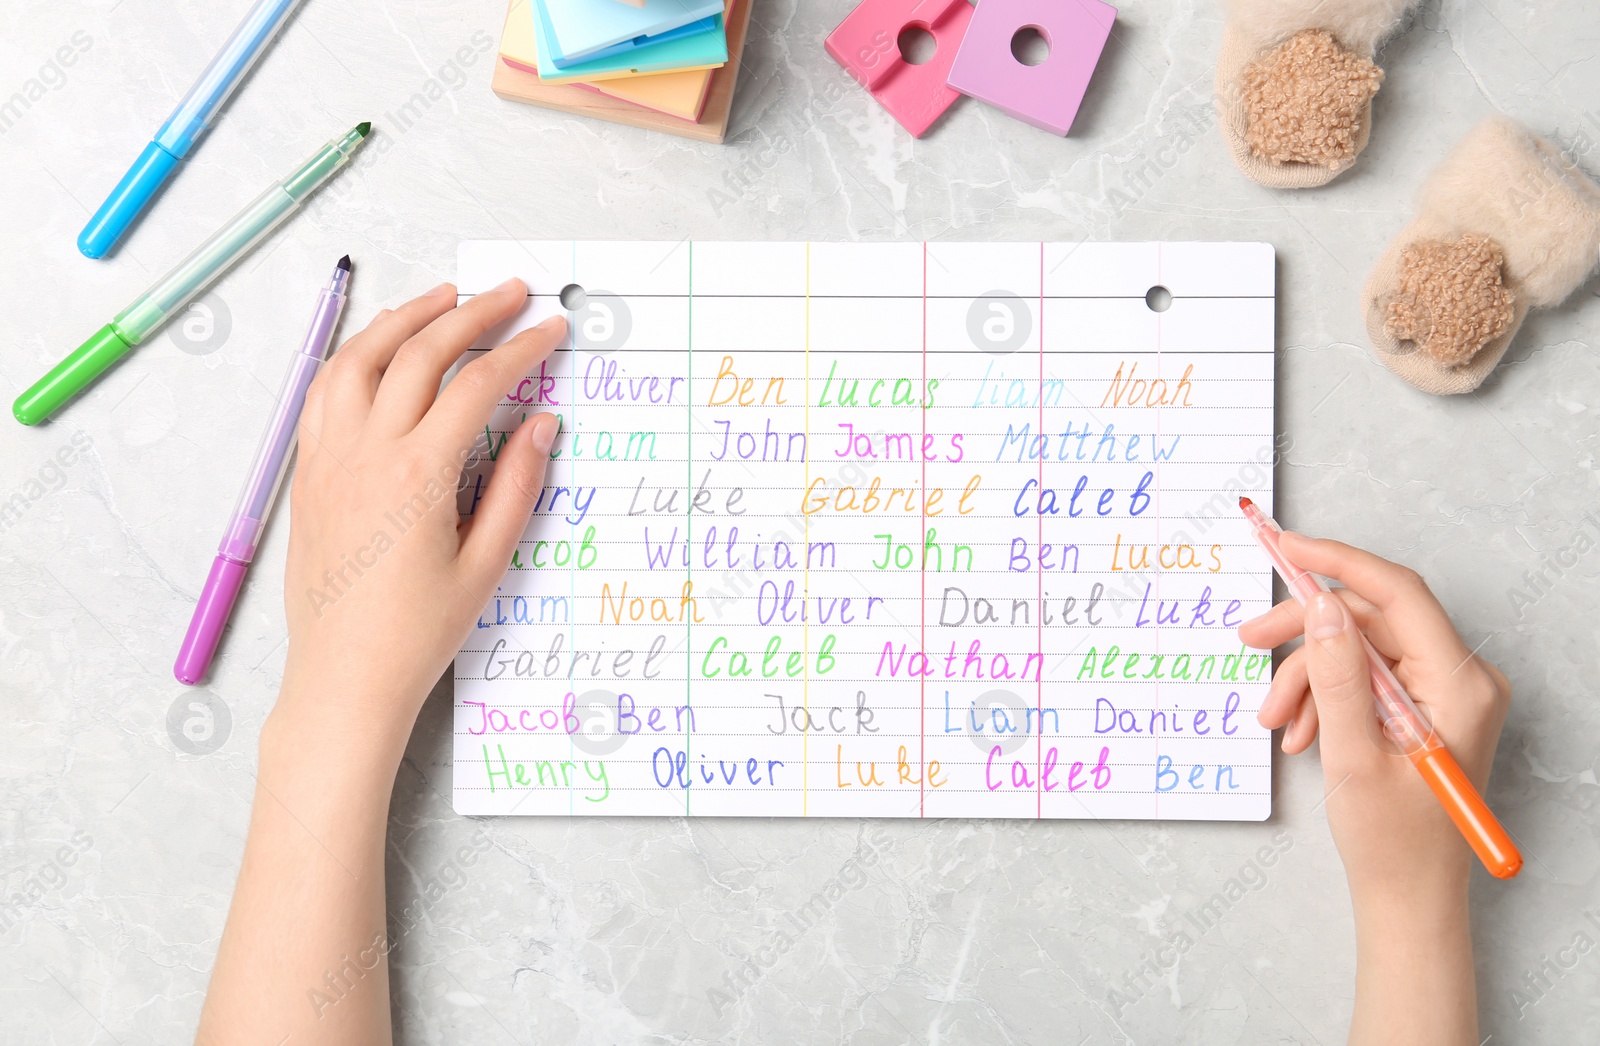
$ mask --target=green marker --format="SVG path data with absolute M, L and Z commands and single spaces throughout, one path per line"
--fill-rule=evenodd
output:
M 283 221 L 319 187 L 347 163 L 372 126 L 365 121 L 346 134 L 328 143 L 294 173 L 275 184 L 174 268 L 165 278 L 116 316 L 21 395 L 12 406 L 15 418 L 26 426 L 42 422 L 91 383 L 133 347 L 140 344 Z

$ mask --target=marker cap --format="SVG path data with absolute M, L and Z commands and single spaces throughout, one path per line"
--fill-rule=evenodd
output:
M 179 162 L 179 158 L 152 141 L 147 146 L 80 233 L 77 241 L 80 252 L 88 258 L 101 258 L 113 247 L 164 184 Z
M 43 421 L 132 348 L 130 342 L 124 339 L 113 324 L 106 324 L 21 395 L 13 404 L 14 417 L 24 425 L 33 425 Z
M 205 677 L 248 570 L 248 565 L 218 554 L 213 563 L 174 666 L 175 679 L 186 685 L 196 685 Z

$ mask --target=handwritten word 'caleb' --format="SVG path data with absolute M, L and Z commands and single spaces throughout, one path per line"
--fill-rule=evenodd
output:
M 1022 486 L 1013 505 L 1014 516 L 1023 517 L 1034 511 L 1040 516 L 1060 514 L 1062 510 L 1056 488 L 1041 487 L 1037 479 L 1029 479 Z M 1154 480 L 1153 472 L 1145 471 L 1137 486 L 1128 496 L 1128 515 L 1138 516 L 1148 509 L 1151 499 L 1148 491 Z M 1066 514 L 1074 518 L 1083 515 L 1087 506 L 1080 507 L 1078 502 L 1088 486 L 1089 477 L 1081 474 L 1067 499 Z M 1116 489 L 1107 487 L 1103 489 L 1095 499 L 1094 511 L 1097 516 L 1111 515 L 1115 509 Z M 1038 492 L 1029 504 L 1028 495 L 1037 488 Z

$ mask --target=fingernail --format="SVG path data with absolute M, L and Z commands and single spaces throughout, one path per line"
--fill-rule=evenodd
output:
M 1266 618 L 1271 613 L 1269 612 L 1255 616 L 1238 626 L 1240 628 L 1246 628 Z
M 495 292 L 506 290 L 521 282 L 517 277 L 511 277 L 491 289 Z
M 549 330 L 565 323 L 565 317 L 558 314 L 547 318 L 536 325 L 534 329 L 539 330 Z
M 1281 746 L 1284 751 L 1287 751 L 1298 720 L 1291 718 L 1285 726 L 1281 742 Z
M 1342 600 L 1329 593 L 1320 593 L 1306 606 L 1305 623 L 1307 634 L 1317 638 L 1326 639 L 1340 634 L 1345 630 L 1348 619 L 1348 614 Z
M 541 453 L 548 454 L 556 437 L 559 425 L 559 419 L 554 414 L 544 414 L 537 417 L 530 429 L 530 441 Z
M 424 297 L 432 297 L 455 296 L 455 289 L 449 282 L 442 283 L 428 291 Z

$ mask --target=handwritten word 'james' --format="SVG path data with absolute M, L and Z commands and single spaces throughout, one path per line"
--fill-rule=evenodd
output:
M 845 430 L 841 447 L 833 452 L 834 456 L 843 458 L 901 460 L 908 461 L 920 460 L 915 449 L 920 434 L 907 432 L 876 434 L 855 431 L 853 423 L 841 422 L 838 427 Z M 934 433 L 921 433 L 920 461 L 936 461 L 941 458 L 937 446 L 941 438 Z M 957 464 L 964 459 L 963 433 L 954 433 L 945 437 L 950 448 L 944 453 L 944 461 Z M 874 439 L 882 439 L 882 453 L 878 451 Z

